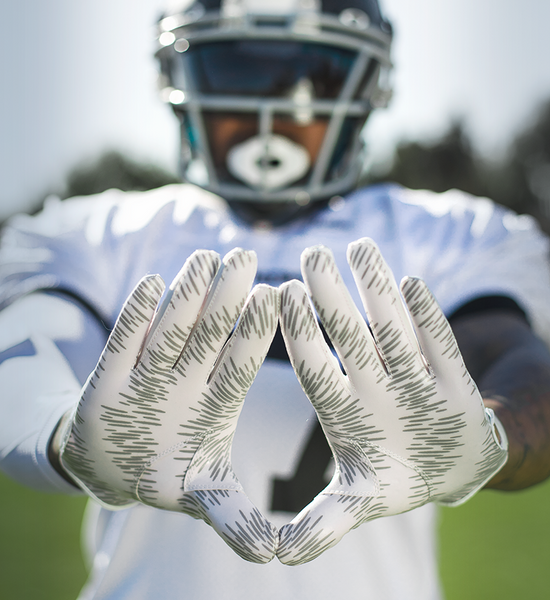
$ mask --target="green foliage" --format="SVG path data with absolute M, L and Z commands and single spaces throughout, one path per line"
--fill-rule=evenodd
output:
M 550 544 L 547 537 L 550 527 L 550 481 L 519 492 L 482 491 L 471 500 L 460 507 L 442 509 L 441 524 L 440 570 L 447 600 L 548 600 L 550 596 L 550 577 L 547 570 L 550 560 Z
M 532 600 L 547 600 L 550 596 L 550 578 L 547 571 L 550 560 L 550 544 L 547 539 L 550 528 L 550 481 L 521 492 L 507 493 L 483 491 L 461 507 L 441 509 L 440 541 L 441 573 L 446 600 L 516 600 L 523 597 Z M 85 499 L 42 494 L 24 488 L 4 477 L 0 477 L 0 493 L 2 500 L 2 517 L 0 521 L 0 598 L 19 600 L 74 600 L 85 580 L 85 571 L 80 552 L 80 526 L 85 504 Z
M 489 192 L 485 173 L 480 161 L 473 151 L 462 122 L 455 122 L 441 138 L 432 142 L 422 142 L 400 143 L 396 149 L 393 165 L 389 171 L 384 174 L 385 179 L 396 182 L 413 189 L 429 189 L 437 192 L 441 192 L 454 188 L 461 189 L 477 196 L 486 196 Z
M 119 189 L 123 191 L 152 189 L 180 181 L 177 177 L 154 165 L 137 162 L 115 151 L 109 151 L 100 156 L 95 162 L 85 163 L 73 170 L 67 177 L 67 184 L 64 197 L 96 194 L 111 188 Z
M 521 132 L 509 149 L 508 158 L 502 166 L 498 179 L 494 184 L 495 191 L 502 199 L 503 203 L 516 209 L 526 207 L 526 212 L 537 215 L 546 227 L 550 219 L 550 100 L 542 105 L 532 123 Z
M 82 497 L 71 497 L 38 493 L 21 486 L 0 475 L 0 493 L 2 513 L 0 521 L 0 598 L 8 600 L 75 600 L 84 582 L 86 574 L 80 551 L 80 530 L 85 501 Z
M 441 138 L 430 142 L 401 142 L 396 149 L 392 165 L 384 172 L 377 175 L 376 181 L 393 181 L 414 189 L 428 189 L 439 192 L 454 188 L 465 191 L 477 196 L 486 196 L 520 213 L 530 214 L 537 218 L 544 230 L 550 233 L 550 101 L 541 106 L 532 123 L 523 129 L 513 141 L 502 159 L 498 161 L 490 161 L 479 156 L 474 150 L 462 122 L 454 122 Z

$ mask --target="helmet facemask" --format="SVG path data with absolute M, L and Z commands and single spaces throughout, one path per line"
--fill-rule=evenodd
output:
M 340 15 L 328 15 L 316 10 L 296 11 L 285 14 L 255 14 L 245 7 L 247 2 L 232 2 L 243 8 L 240 15 L 227 16 L 223 9 L 206 11 L 197 4 L 182 13 L 161 19 L 158 56 L 161 64 L 164 97 L 173 107 L 181 122 L 182 134 L 181 168 L 184 179 L 220 195 L 229 201 L 261 203 L 291 203 L 302 205 L 346 192 L 355 185 L 362 163 L 361 129 L 372 109 L 387 102 L 389 92 L 380 88 L 380 73 L 390 70 L 389 53 L 390 34 L 371 24 L 367 15 L 358 10 L 365 18 L 349 22 Z

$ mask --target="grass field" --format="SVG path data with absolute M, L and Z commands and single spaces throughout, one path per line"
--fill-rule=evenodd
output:
M 550 481 L 526 490 L 512 493 L 484 491 L 465 504 L 457 508 L 442 510 L 441 527 L 441 573 L 447 600 L 550 600 Z
M 481 493 L 460 508 L 441 510 L 441 572 L 447 600 L 549 600 L 550 593 L 550 481 L 523 492 L 509 494 L 487 491 Z M 0 600 L 74 600 L 85 578 L 85 569 L 80 555 L 79 540 L 80 523 L 85 504 L 83 499 L 39 494 L 21 487 L 0 475 Z

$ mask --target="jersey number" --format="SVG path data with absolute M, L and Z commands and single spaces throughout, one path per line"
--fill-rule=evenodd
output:
M 318 421 L 311 433 L 295 472 L 291 478 L 287 479 L 273 478 L 272 483 L 272 491 L 271 510 L 297 513 L 309 503 L 326 485 L 324 477 L 332 458 L 332 454 L 321 427 Z

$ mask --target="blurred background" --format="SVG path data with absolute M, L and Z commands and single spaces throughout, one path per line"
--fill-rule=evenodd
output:
M 391 179 L 412 187 L 441 191 L 454 187 L 490 197 L 519 211 L 533 213 L 550 232 L 550 41 L 550 3 L 539 0 L 416 0 L 382 0 L 384 10 L 394 25 L 394 98 L 390 108 L 372 115 L 366 135 L 370 150 L 370 168 L 364 181 Z M 47 194 L 66 196 L 96 192 L 112 186 L 124 189 L 145 189 L 177 180 L 178 129 L 175 119 L 157 97 L 155 64 L 152 57 L 155 22 L 162 9 L 162 0 L 96 0 L 92 3 L 79 0 L 24 0 L 0 3 L 0 223 L 16 211 L 36 211 Z M 550 483 L 518 493 L 483 492 L 461 508 L 441 511 L 441 573 L 448 600 L 514 599 L 547 600 L 550 596 L 550 542 Z M 84 580 L 85 570 L 79 551 L 79 530 L 84 500 L 36 494 L 0 476 L 0 598 L 74 600 Z
M 544 199 L 550 175 L 548 141 L 535 134 L 525 142 L 519 139 L 541 120 L 545 124 L 544 104 L 550 97 L 550 36 L 546 35 L 550 14 L 550 3 L 539 0 L 525 0 L 520 4 L 511 0 L 382 0 L 383 7 L 394 25 L 395 94 L 390 109 L 373 114 L 367 132 L 373 176 L 383 176 L 397 146 L 400 150 L 392 177 L 415 187 L 432 187 L 430 177 L 438 179 L 436 188 L 461 186 L 462 171 L 472 192 L 506 196 L 506 192 L 476 180 L 491 179 L 495 169 L 509 173 L 509 162 L 514 162 L 515 181 L 505 183 L 508 189 L 523 178 L 530 194 Z M 116 151 L 141 165 L 155 166 L 173 175 L 177 172 L 178 132 L 175 119 L 156 95 L 156 66 L 153 57 L 154 24 L 162 9 L 163 0 L 97 0 L 88 3 L 81 0 L 22 0 L 0 4 L 0 182 L 0 220 L 16 211 L 35 209 L 48 193 L 70 194 L 66 178 L 76 168 L 89 167 L 107 151 Z M 438 143 L 446 150 L 440 158 Z

